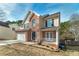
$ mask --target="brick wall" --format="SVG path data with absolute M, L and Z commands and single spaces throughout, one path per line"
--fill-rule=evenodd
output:
M 39 21 L 39 16 L 38 16 L 34 14 L 33 15 L 30 20 L 31 32 L 36 32 L 36 40 L 37 42 L 40 38 L 40 28 L 39 24 L 40 26 Z M 36 24 L 33 28 L 32 24 L 32 20 L 35 20 Z

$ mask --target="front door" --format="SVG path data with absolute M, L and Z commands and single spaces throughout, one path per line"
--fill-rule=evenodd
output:
M 36 36 L 36 32 L 32 32 L 32 40 L 35 41 Z

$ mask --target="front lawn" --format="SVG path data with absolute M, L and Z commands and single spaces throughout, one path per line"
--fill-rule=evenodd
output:
M 13 44 L 4 46 L 0 46 L 0 55 L 8 56 L 6 55 L 11 56 L 64 56 L 62 55 L 67 56 L 79 56 L 79 46 L 73 46 L 75 47 L 71 46 L 70 47 L 68 46 L 66 47 L 69 48 L 65 51 L 61 50 L 59 52 L 55 52 L 50 50 L 39 48 L 35 47 L 31 45 L 26 45 L 19 43 L 17 44 Z M 76 49 L 77 49 L 77 50 L 76 51 Z

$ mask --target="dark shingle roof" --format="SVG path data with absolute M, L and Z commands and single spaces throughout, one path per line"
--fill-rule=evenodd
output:
M 0 21 L 0 26 L 9 27 L 8 23 Z

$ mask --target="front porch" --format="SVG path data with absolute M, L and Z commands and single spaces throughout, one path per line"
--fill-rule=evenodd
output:
M 41 39 L 45 42 L 56 42 L 56 31 L 42 31 L 41 34 Z
M 50 30 L 52 31 L 48 30 L 45 30 L 41 31 L 41 40 L 43 41 L 42 44 L 45 45 L 49 46 L 49 45 L 53 47 L 53 48 L 57 48 L 58 50 L 59 42 L 59 33 L 57 29 L 55 30 Z
M 43 43 L 51 44 L 56 43 L 56 31 L 42 31 L 38 33 L 36 32 L 30 32 L 26 34 L 28 35 L 27 38 L 28 39 L 27 42 L 39 43 L 41 41 Z M 30 35 L 29 36 L 29 34 L 30 34 Z

